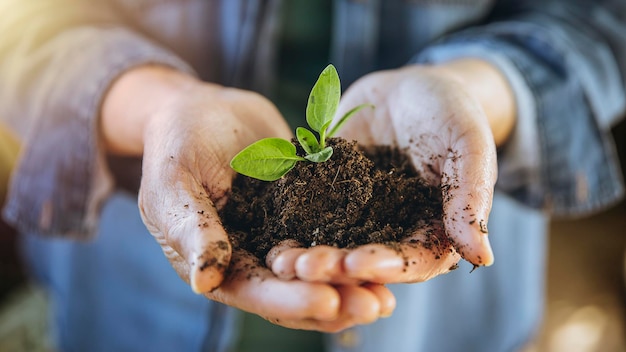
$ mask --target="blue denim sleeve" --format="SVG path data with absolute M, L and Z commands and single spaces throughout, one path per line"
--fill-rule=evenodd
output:
M 542 13 L 527 12 L 515 18 L 467 30 L 447 37 L 423 51 L 415 58 L 415 62 L 437 62 L 463 57 L 478 57 L 493 62 L 507 77 L 516 96 L 518 122 L 512 136 L 499 152 L 499 179 L 496 187 L 529 206 L 542 209 L 555 216 L 572 216 L 585 215 L 613 204 L 623 196 L 624 186 L 610 130 L 623 114 L 626 100 L 619 60 L 626 62 L 626 25 L 614 20 L 610 45 L 587 23 L 578 27 Z M 595 17 L 611 17 L 603 12 L 598 12 Z
M 0 36 L 0 74 L 4 77 L 0 83 L 0 117 L 19 133 L 22 141 L 22 153 L 12 177 L 9 194 L 3 213 L 4 217 L 21 231 L 85 238 L 94 235 L 100 206 L 112 188 L 112 178 L 107 168 L 104 153 L 99 143 L 98 118 L 101 101 L 109 86 L 121 73 L 136 66 L 152 63 L 166 65 L 185 71 L 191 70 L 182 60 L 138 34 L 110 20 L 94 6 L 44 12 L 40 11 L 44 5 L 20 5 L 3 17 L 5 33 L 12 34 Z

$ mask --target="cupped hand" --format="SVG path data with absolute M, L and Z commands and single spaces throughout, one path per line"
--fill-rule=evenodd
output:
M 261 316 L 275 324 L 291 328 L 332 332 L 337 332 L 358 324 L 369 324 L 382 317 L 389 317 L 395 308 L 396 303 L 394 295 L 383 285 L 371 283 L 362 285 L 315 283 L 298 280 L 283 280 L 278 278 L 255 257 L 249 253 L 242 250 L 234 250 L 231 265 L 221 285 L 215 290 L 205 295 L 209 298 Z
M 327 247 L 304 249 L 293 243 L 284 244 L 268 260 L 268 264 L 277 275 L 285 279 L 294 277 L 313 282 L 374 282 L 383 283 L 424 281 L 454 269 L 461 256 L 476 266 L 491 265 L 494 259 L 487 235 L 487 222 L 492 203 L 493 191 L 497 175 L 496 152 L 493 133 L 483 107 L 463 80 L 443 67 L 411 66 L 395 70 L 382 71 L 367 75 L 354 83 L 343 96 L 337 116 L 341 116 L 352 107 L 365 103 L 374 105 L 375 109 L 364 109 L 345 124 L 339 134 L 349 140 L 356 140 L 363 145 L 394 145 L 407 152 L 415 168 L 428 182 L 441 188 L 443 203 L 443 219 L 409 237 L 400 243 L 400 251 L 378 244 L 366 245 L 350 250 Z M 440 243 L 435 246 L 425 246 L 425 235 L 439 232 Z
M 356 324 L 367 323 L 390 314 L 396 304 L 391 292 L 380 285 L 348 286 L 280 280 L 249 253 L 233 248 L 216 212 L 225 201 L 235 175 L 228 163 L 236 153 L 256 140 L 267 137 L 291 138 L 291 132 L 278 111 L 267 99 L 255 93 L 205 84 L 199 84 L 187 89 L 183 97 L 155 114 L 147 125 L 144 135 L 143 170 L 139 199 L 141 215 L 149 231 L 153 234 L 176 271 L 196 292 L 205 294 L 209 298 L 260 315 L 277 324 L 295 328 L 329 331 L 337 331 Z

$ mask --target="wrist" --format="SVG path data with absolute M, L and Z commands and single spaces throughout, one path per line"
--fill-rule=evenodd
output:
M 138 156 L 143 153 L 144 137 L 148 125 L 159 112 L 174 105 L 194 87 L 202 83 L 194 77 L 165 66 L 151 65 L 146 65 L 129 70 L 116 79 L 104 97 L 100 113 L 100 127 L 101 135 L 106 151 L 113 154 L 131 156 Z
M 505 76 L 501 73 L 497 67 L 486 61 L 472 58 L 466 58 L 442 63 L 436 66 L 457 79 L 478 102 L 481 105 L 489 123 L 496 145 L 499 146 L 505 142 L 512 131 L 516 121 L 516 106 L 514 94 Z

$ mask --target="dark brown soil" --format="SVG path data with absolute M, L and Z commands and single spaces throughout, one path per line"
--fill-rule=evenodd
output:
M 219 213 L 235 247 L 243 248 L 255 254 L 263 262 L 268 251 L 283 239 L 295 239 L 305 247 L 324 244 L 344 248 L 349 248 L 368 243 L 396 243 L 433 220 L 442 220 L 441 189 L 426 184 L 416 173 L 404 153 L 396 148 L 388 147 L 377 147 L 365 150 L 358 149 L 356 142 L 348 142 L 339 138 L 333 138 L 327 142 L 335 149 L 332 158 L 325 163 L 299 162 L 287 175 L 275 182 L 266 182 L 239 175 L 235 180 L 228 202 Z M 295 141 L 299 153 L 304 153 Z

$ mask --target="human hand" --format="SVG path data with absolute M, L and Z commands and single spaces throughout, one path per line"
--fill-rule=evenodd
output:
M 383 283 L 424 281 L 452 270 L 461 256 L 475 265 L 492 265 L 493 257 L 487 235 L 487 221 L 491 206 L 497 170 L 494 138 L 498 143 L 505 139 L 512 124 L 509 115 L 498 121 L 497 114 L 509 108 L 481 103 L 486 95 L 492 100 L 498 98 L 484 93 L 494 88 L 485 85 L 501 76 L 477 76 L 488 82 L 482 82 L 479 92 L 470 89 L 464 78 L 475 78 L 475 76 L 460 76 L 455 73 L 468 67 L 464 64 L 447 67 L 433 67 L 415 66 L 370 74 L 357 81 L 347 91 L 342 99 L 337 116 L 341 116 L 351 107 L 366 103 L 375 105 L 375 109 L 365 109 L 346 123 L 341 132 L 344 138 L 358 140 L 361 145 L 395 145 L 407 151 L 416 169 L 430 184 L 442 186 L 444 220 L 433 228 L 424 229 L 401 242 L 401 252 L 376 243 L 348 250 L 324 246 L 304 250 L 293 244 L 283 245 L 280 251 L 269 258 L 268 264 L 276 274 L 284 278 L 297 277 L 305 281 L 322 282 L 366 281 Z M 427 231 L 438 231 L 441 238 L 448 238 L 452 241 L 442 241 L 439 248 L 431 249 L 422 245 Z M 483 70 L 487 64 L 480 62 L 478 68 Z M 506 104 L 512 102 L 504 98 L 499 102 Z
M 162 247 L 165 254 L 181 277 L 190 283 L 194 291 L 205 294 L 209 298 L 255 313 L 283 326 L 330 331 L 340 330 L 356 323 L 370 322 L 393 308 L 393 297 L 387 289 L 379 285 L 356 287 L 306 283 L 297 281 L 287 282 L 278 279 L 244 250 L 236 250 L 231 258 L 230 242 L 218 218 L 217 209 L 225 202 L 234 174 L 228 163 L 232 156 L 254 141 L 269 136 L 290 137 L 290 132 L 279 113 L 270 102 L 257 94 L 233 89 L 216 89 L 198 94 L 190 93 L 182 105 L 165 112 L 154 120 L 151 132 L 147 134 L 144 152 L 144 165 L 140 198 L 140 206 L 144 222 Z
M 255 93 L 192 81 L 180 84 L 175 76 L 175 90 L 165 89 L 162 99 L 149 99 L 153 104 L 149 110 L 136 113 L 147 118 L 143 126 L 135 126 L 137 131 L 143 131 L 137 140 L 142 142 L 143 168 L 139 205 L 144 222 L 161 246 L 165 255 L 179 275 L 196 291 L 211 299 L 260 315 L 277 324 L 294 328 L 328 331 L 337 331 L 356 324 L 372 322 L 381 316 L 389 315 L 395 306 L 395 300 L 390 291 L 381 285 L 352 286 L 280 280 L 247 251 L 231 248 L 231 244 L 216 211 L 225 201 L 235 174 L 228 164 L 234 155 L 246 146 L 259 139 L 271 136 L 289 138 L 292 134 L 277 109 L 266 99 Z M 125 132 L 111 133 L 118 125 L 112 123 L 111 116 L 120 116 L 139 104 L 135 99 L 129 109 L 119 109 L 110 101 L 106 101 L 103 116 L 104 134 L 118 137 Z M 130 73 L 137 79 L 129 81 L 120 80 L 122 85 L 114 87 L 110 93 L 128 100 L 128 92 L 145 92 L 146 87 L 132 86 L 152 71 Z M 111 150 L 133 150 L 122 143 L 134 138 L 123 138 L 118 141 L 105 139 Z M 157 78 L 152 87 L 160 84 L 162 80 Z

